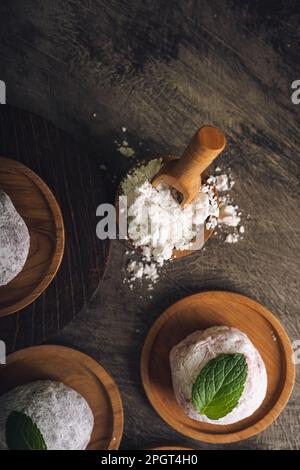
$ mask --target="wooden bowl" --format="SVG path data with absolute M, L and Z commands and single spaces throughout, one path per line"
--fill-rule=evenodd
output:
M 163 159 L 164 163 L 170 160 L 178 159 L 181 157 L 174 155 L 158 155 L 156 156 L 152 156 L 146 157 L 140 160 L 134 165 L 132 167 L 127 174 L 121 181 L 117 190 L 115 201 L 115 204 L 117 216 L 117 222 L 118 224 L 119 204 L 119 198 L 122 194 L 122 184 L 129 174 L 133 173 L 136 169 L 148 163 L 152 160 Z M 203 248 L 203 247 L 214 232 L 214 229 L 207 230 L 206 227 L 204 229 L 203 240 L 196 241 L 192 241 L 193 249 L 185 250 L 173 250 L 172 259 L 178 259 L 189 255 Z M 130 240 L 125 241 L 129 249 L 136 250 L 141 252 L 140 248 L 137 249 Z M 215 188 L 215 193 L 217 197 L 219 196 Z M 204 176 L 204 182 L 207 177 L 206 173 Z
M 190 447 L 175 445 L 170 445 L 164 444 L 166 445 L 154 447 L 147 450 L 156 451 L 190 451 L 197 450 L 191 447 Z
M 260 304 L 244 296 L 228 292 L 212 291 L 197 294 L 184 298 L 167 309 L 156 321 L 150 330 L 144 344 L 141 360 L 141 375 L 145 391 L 152 405 L 160 416 L 172 427 L 181 433 L 196 440 L 212 443 L 230 443 L 246 439 L 260 432 L 270 425 L 278 416 L 284 408 L 291 394 L 295 378 L 295 366 L 292 359 L 293 350 L 288 337 L 283 327 L 273 314 Z M 172 385 L 169 358 L 170 349 L 191 333 L 198 330 L 203 330 L 214 325 L 224 325 L 237 328 L 246 334 L 260 353 L 267 369 L 268 383 L 266 398 L 259 408 L 252 416 L 231 425 L 216 425 L 198 422 L 187 417 L 176 401 Z
M 50 379 L 61 382 L 80 393 L 87 401 L 94 415 L 94 428 L 87 450 L 109 450 L 118 449 L 123 431 L 123 409 L 120 395 L 116 384 L 106 371 L 94 360 L 88 356 L 76 350 L 60 346 L 50 345 L 44 345 L 21 350 L 8 356 L 6 366 L 0 366 L 0 395 L 16 387 L 33 381 Z
M 30 233 L 30 251 L 23 270 L 9 284 L 0 287 L 0 317 L 10 314 L 22 309 L 31 303 L 43 293 L 55 276 L 61 263 L 64 250 L 64 226 L 61 212 L 58 204 L 54 196 L 46 184 L 32 171 L 24 165 L 16 161 L 2 157 L 0 157 L 0 188 L 8 194 L 17 210 L 24 220 Z

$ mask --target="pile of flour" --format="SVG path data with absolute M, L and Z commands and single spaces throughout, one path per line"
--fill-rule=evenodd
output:
M 218 223 L 222 227 L 230 227 L 230 231 L 224 232 L 225 242 L 230 243 L 236 243 L 243 236 L 244 228 L 241 224 L 241 214 L 232 202 L 229 194 L 234 182 L 229 174 L 221 172 L 221 168 L 216 168 L 216 175 L 209 177 L 205 184 L 201 186 L 198 194 L 194 201 L 183 209 L 180 204 L 173 189 L 161 184 L 156 189 L 151 185 L 151 181 L 163 165 L 163 159 L 155 159 L 139 167 L 127 176 L 121 185 L 123 195 L 127 196 L 128 214 L 128 236 L 133 245 L 141 251 L 142 257 L 141 261 L 131 260 L 126 268 L 129 275 L 130 288 L 133 288 L 133 281 L 144 278 L 150 281 L 149 289 L 159 278 L 158 270 L 164 263 L 172 257 L 173 250 L 185 250 L 191 248 L 191 242 L 197 237 L 203 235 L 205 229 L 215 229 Z M 219 205 L 214 190 L 214 186 L 219 194 Z
M 155 189 L 150 182 L 163 165 L 162 159 L 156 159 L 137 169 L 125 179 L 122 185 L 123 194 L 127 196 L 129 221 L 128 230 L 128 236 L 135 247 L 141 250 L 143 257 L 143 262 L 132 261 L 127 268 L 132 280 L 144 277 L 154 282 L 158 279 L 157 267 L 161 266 L 172 257 L 173 250 L 185 250 L 191 248 L 191 242 L 198 236 L 204 233 L 204 228 L 216 228 L 219 212 L 218 202 L 211 182 L 203 185 L 194 201 L 183 209 L 180 204 L 173 189 L 161 184 Z

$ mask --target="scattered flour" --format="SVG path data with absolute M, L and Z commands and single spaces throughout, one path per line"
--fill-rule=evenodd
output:
M 220 215 L 218 220 L 219 224 L 224 224 L 230 227 L 236 227 L 239 225 L 241 218 L 238 214 L 237 209 L 239 208 L 236 206 L 234 206 L 230 204 L 226 205 L 225 205 L 220 208 Z
M 133 148 L 129 147 L 127 142 L 126 141 L 127 145 L 122 145 L 118 147 L 118 151 L 124 156 L 129 158 L 134 156 L 135 154 L 135 150 Z
M 219 191 L 221 192 L 229 190 L 230 186 L 228 175 L 224 174 L 222 174 L 215 177 L 214 176 L 216 186 L 218 190 Z
M 218 220 L 218 230 L 226 243 L 230 244 L 234 244 L 243 239 L 243 236 L 245 232 L 245 227 L 241 224 L 242 214 L 239 210 L 239 207 L 232 200 L 230 192 L 235 183 L 231 175 L 230 168 L 228 171 L 221 174 L 217 174 L 216 176 L 211 176 L 209 179 L 215 186 L 219 194 L 219 206 L 220 212 Z M 218 166 L 215 170 L 216 173 L 221 173 L 222 169 Z
M 135 149 L 131 147 L 126 139 L 123 139 L 121 143 L 119 143 L 116 139 L 115 143 L 117 144 L 117 151 L 122 155 L 128 158 L 134 157 L 135 155 Z M 127 132 L 127 128 L 123 126 L 121 129 L 123 133 L 126 133 Z
M 238 234 L 234 233 L 232 234 L 230 233 L 226 235 L 225 242 L 227 243 L 231 243 L 229 244 L 237 243 L 239 241 L 239 237 Z

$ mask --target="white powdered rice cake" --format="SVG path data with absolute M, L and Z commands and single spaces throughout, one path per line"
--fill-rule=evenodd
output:
M 22 270 L 25 264 L 29 252 L 30 244 L 30 236 L 26 224 L 15 208 L 10 198 L 4 191 L 0 191 L 0 286 L 4 286 L 14 279 Z
M 84 450 L 87 446 L 90 440 L 94 422 L 93 414 L 87 402 L 79 393 L 62 383 L 50 380 L 32 382 L 25 385 L 19 386 L 0 397 L 0 449 L 3 450 L 7 449 L 5 433 L 7 418 L 12 411 L 18 411 L 24 413 L 31 418 L 34 424 L 36 424 L 43 436 L 48 450 Z
M 208 423 L 224 425 L 237 422 L 253 414 L 263 401 L 265 397 L 267 389 L 267 377 L 265 365 L 259 353 L 246 335 L 237 329 L 224 326 L 215 326 L 202 331 L 196 331 L 172 348 L 170 355 L 170 361 L 174 391 L 178 403 L 182 408 L 186 415 L 195 420 Z M 200 414 L 193 405 L 191 397 L 192 393 L 192 387 L 199 373 L 205 365 L 217 356 L 221 354 L 234 354 L 239 352 L 245 356 L 248 366 L 248 374 L 243 392 L 237 405 L 232 411 L 225 416 L 217 420 L 212 420 L 205 416 Z

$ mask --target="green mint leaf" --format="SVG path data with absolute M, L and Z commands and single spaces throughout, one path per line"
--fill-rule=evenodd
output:
M 7 445 L 10 450 L 47 450 L 47 446 L 41 433 L 36 424 L 34 424 L 30 417 L 28 417 L 24 412 L 12 411 L 8 417 L 6 423 L 6 441 Z
M 206 416 L 210 419 L 215 420 L 222 418 L 232 411 L 236 406 L 244 390 L 245 383 L 248 375 L 248 366 L 244 355 L 239 353 L 234 354 L 221 354 L 206 364 L 199 374 L 192 388 L 192 402 L 196 409 L 199 413 Z

